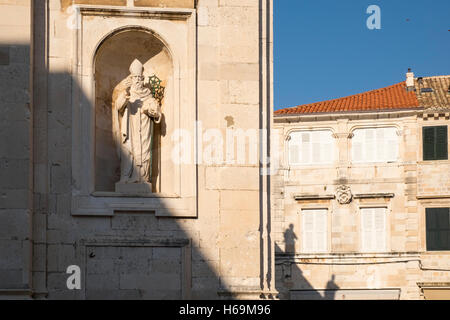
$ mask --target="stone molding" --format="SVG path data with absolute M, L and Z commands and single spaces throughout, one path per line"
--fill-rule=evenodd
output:
M 358 199 L 365 199 L 384 198 L 392 198 L 396 195 L 393 193 L 369 193 L 365 194 L 355 194 L 353 197 L 353 198 Z
M 304 200 L 328 200 L 335 199 L 336 196 L 332 194 L 326 195 L 320 195 L 302 194 L 298 194 L 293 196 L 295 200 L 299 201 Z
M 420 200 L 429 199 L 450 199 L 450 195 L 449 194 L 445 195 L 440 194 L 437 194 L 433 195 L 417 195 L 416 198 Z

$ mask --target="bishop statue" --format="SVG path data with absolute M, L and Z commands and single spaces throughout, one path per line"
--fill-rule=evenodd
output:
M 120 160 L 120 180 L 116 185 L 116 191 L 121 192 L 126 192 L 126 190 L 133 190 L 138 193 L 147 191 L 151 191 L 152 157 L 152 146 L 155 140 L 154 133 L 154 126 L 160 122 L 162 117 L 161 110 L 161 100 L 156 98 L 144 76 L 144 66 L 139 60 L 135 59 L 129 69 L 130 75 L 121 82 L 115 89 L 113 95 L 113 115 L 114 137 L 117 147 Z

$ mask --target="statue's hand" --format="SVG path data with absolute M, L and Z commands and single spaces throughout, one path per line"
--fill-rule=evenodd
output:
M 152 117 L 154 117 L 158 115 L 158 114 L 157 110 L 156 110 L 152 108 L 151 107 L 148 111 L 148 115 Z
M 143 107 L 142 108 L 142 112 L 146 114 L 146 115 L 150 117 L 155 118 L 159 117 L 161 113 L 160 110 L 160 109 L 156 101 L 152 99 L 150 103 L 144 103 Z
M 125 83 L 126 88 L 130 88 L 132 85 L 132 83 L 131 78 L 128 78 L 126 79 L 124 85 Z
M 124 91 L 120 93 L 117 99 L 116 106 L 119 111 L 122 112 L 125 107 L 126 107 L 129 97 L 125 91 Z
M 155 123 L 159 123 L 161 119 L 161 113 L 159 109 L 151 108 L 149 108 L 143 111 L 143 112 L 152 119 Z

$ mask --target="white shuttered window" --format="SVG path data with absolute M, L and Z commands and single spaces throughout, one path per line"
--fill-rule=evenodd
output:
M 304 253 L 308 253 L 327 252 L 327 209 L 306 209 L 302 211 L 302 250 Z
M 387 208 L 361 208 L 361 248 L 363 252 L 382 252 L 386 250 L 386 220 Z
M 304 131 L 294 132 L 290 134 L 290 139 L 288 145 L 289 164 L 294 165 L 326 164 L 332 163 L 334 160 L 334 141 L 331 130 L 323 130 L 321 131 Z
M 392 127 L 386 127 L 384 128 L 374 128 L 358 129 L 354 130 L 354 136 L 352 139 L 352 161 L 357 163 L 372 162 L 393 162 L 397 161 L 398 157 L 399 141 L 396 128 Z

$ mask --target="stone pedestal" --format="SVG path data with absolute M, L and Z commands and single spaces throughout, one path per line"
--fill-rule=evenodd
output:
M 115 192 L 118 193 L 130 195 L 141 195 L 148 194 L 152 193 L 152 185 L 149 183 L 116 183 L 115 186 Z

